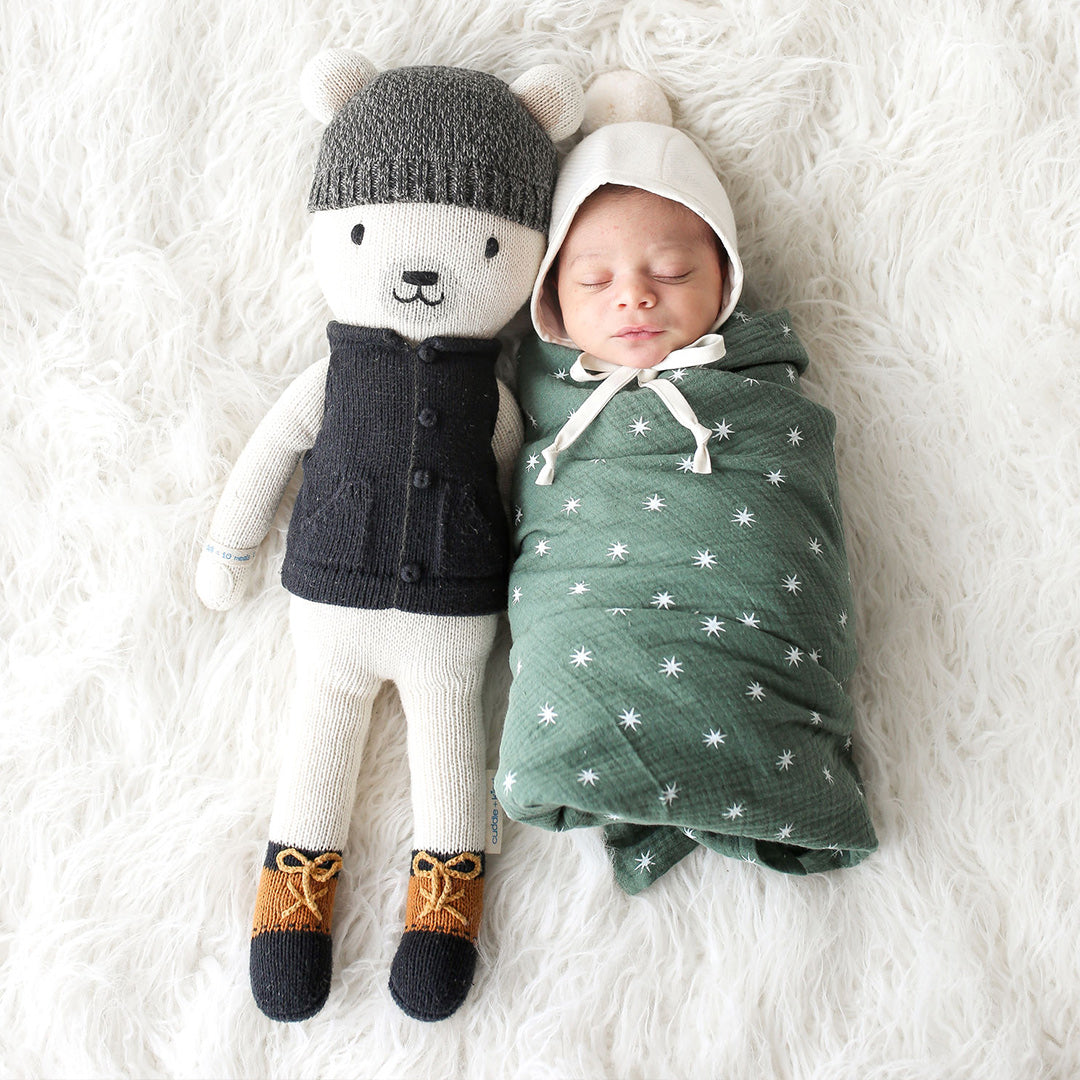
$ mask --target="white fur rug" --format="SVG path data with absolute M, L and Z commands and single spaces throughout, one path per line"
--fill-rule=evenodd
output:
M 2 649 L 0 776 L 0 1074 L 15 1077 L 654 1077 L 1034 1080 L 1080 1075 L 1080 117 L 1076 0 L 914 0 L 910 3 L 647 0 L 431 0 L 259 3 L 6 0 L 0 42 L 0 566 Z M 409 815 L 400 705 L 386 694 L 364 768 L 336 916 L 335 979 L 329 1006 L 304 1025 L 273 1025 L 254 1008 L 247 985 L 247 941 L 292 664 L 278 570 L 287 515 L 283 507 L 245 603 L 224 617 L 201 608 L 191 586 L 197 548 L 232 462 L 275 396 L 323 349 L 325 313 L 308 262 L 305 203 L 319 131 L 295 91 L 303 61 L 324 46 L 361 47 L 376 64 L 465 63 L 511 79 L 535 62 L 564 61 L 582 77 L 629 65 L 659 80 L 674 102 L 677 121 L 708 148 L 735 204 L 752 306 L 788 307 L 813 359 L 809 391 L 834 409 L 862 659 L 853 687 L 860 718 L 858 752 L 882 847 L 856 870 L 798 881 L 701 851 L 635 899 L 617 892 L 595 837 L 510 828 L 491 866 L 477 983 L 465 1008 L 439 1026 L 413 1023 L 394 1006 L 385 985 L 403 914 Z M 496 724 L 507 684 L 505 639 L 492 663 L 489 700 Z

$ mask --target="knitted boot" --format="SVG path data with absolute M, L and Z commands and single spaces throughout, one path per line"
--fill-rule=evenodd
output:
M 405 1013 L 417 1020 L 434 1021 L 448 1017 L 462 1004 L 472 983 L 477 953 L 475 945 L 483 907 L 484 854 L 469 851 L 447 856 L 417 850 L 413 855 L 409 883 L 405 930 L 392 964 L 389 986 L 394 1000 Z
M 342 863 L 339 852 L 310 852 L 269 842 L 258 891 L 250 951 L 250 977 L 253 996 L 262 1012 L 275 1021 L 297 1021 L 307 1019 L 319 1011 L 328 996 L 331 973 L 331 917 L 338 876 Z

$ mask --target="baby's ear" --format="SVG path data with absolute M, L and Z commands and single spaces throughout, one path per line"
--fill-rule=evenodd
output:
M 509 85 L 510 89 L 529 112 L 540 124 L 555 143 L 576 132 L 581 122 L 583 111 L 583 93 L 580 83 L 570 70 L 560 65 L 540 65 L 530 69 Z
M 354 50 L 344 49 L 329 49 L 318 54 L 308 61 L 303 70 L 300 82 L 301 98 L 307 110 L 322 123 L 328 123 L 337 110 L 377 74 L 375 67 L 365 58 Z

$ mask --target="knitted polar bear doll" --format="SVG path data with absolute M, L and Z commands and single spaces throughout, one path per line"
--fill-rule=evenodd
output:
M 482 72 L 434 66 L 377 72 L 356 53 L 333 49 L 310 62 L 304 73 L 304 102 L 326 123 L 309 204 L 316 273 L 334 318 L 327 328 L 330 354 L 301 373 L 255 431 L 227 482 L 196 572 L 197 593 L 210 608 L 227 609 L 240 599 L 245 577 L 301 455 L 304 475 L 288 531 L 282 579 L 290 594 L 297 681 L 255 910 L 250 963 L 253 995 L 273 1020 L 302 1020 L 320 1010 L 330 987 L 332 906 L 372 704 L 384 680 L 396 682 L 407 721 L 414 826 L 405 929 L 391 969 L 390 990 L 403 1011 L 421 1020 L 439 1020 L 457 1010 L 471 985 L 482 904 L 486 797 L 480 692 L 485 663 L 506 597 L 508 534 L 502 503 L 521 433 L 518 408 L 493 371 L 500 347 L 494 336 L 527 299 L 542 255 L 556 168 L 554 141 L 573 133 L 581 118 L 581 87 L 564 68 L 534 67 L 510 86 Z

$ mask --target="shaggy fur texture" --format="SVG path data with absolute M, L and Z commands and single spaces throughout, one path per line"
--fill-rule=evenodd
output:
M 2 656 L 0 756 L 0 1073 L 21 1077 L 656 1077 L 1064 1080 L 1080 1073 L 1080 798 L 1080 364 L 1080 119 L 1078 13 L 1072 0 L 913 0 L 912 4 L 685 0 L 432 0 L 256 3 L 6 2 L 0 44 L 0 559 Z M 335 986 L 326 1010 L 303 1026 L 275 1026 L 257 1012 L 247 987 L 247 938 L 293 664 L 278 577 L 287 506 L 263 550 L 246 601 L 224 616 L 201 608 L 191 586 L 196 553 L 228 470 L 257 422 L 287 383 L 325 349 L 323 310 L 308 257 L 305 204 L 318 134 L 296 92 L 303 61 L 326 45 L 356 45 L 378 65 L 465 63 L 511 79 L 535 63 L 565 61 L 582 77 L 629 65 L 659 80 L 673 101 L 676 121 L 708 150 L 734 201 L 751 305 L 789 308 L 812 357 L 809 391 L 834 410 L 862 660 L 852 688 L 859 712 L 858 757 L 883 846 L 859 869 L 797 881 L 699 851 L 640 897 L 619 894 L 594 837 L 508 828 L 502 854 L 491 858 L 477 983 L 469 1003 L 447 1023 L 419 1026 L 394 1007 L 385 984 L 404 909 L 409 817 L 401 708 L 392 690 L 379 699 L 336 911 Z M 497 722 L 508 684 L 505 635 L 491 664 L 487 701 Z

